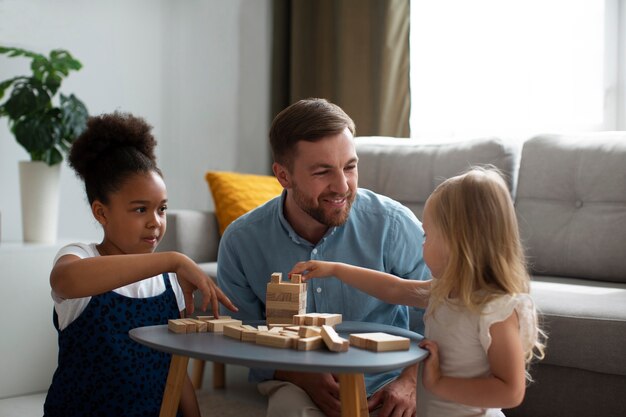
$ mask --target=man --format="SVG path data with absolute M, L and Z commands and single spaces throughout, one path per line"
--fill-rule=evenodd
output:
M 423 232 L 419 221 L 407 208 L 392 200 L 364 189 L 358 189 L 358 162 L 353 135 L 355 131 L 354 123 L 343 110 L 323 99 L 300 100 L 281 112 L 274 120 L 270 132 L 270 142 L 274 159 L 273 172 L 284 189 L 282 195 L 239 218 L 228 227 L 221 239 L 218 258 L 218 282 L 221 289 L 239 308 L 238 319 L 264 319 L 266 286 L 272 272 L 288 272 L 299 261 L 311 259 L 337 261 L 380 270 L 410 279 L 428 279 L 429 272 L 422 259 Z M 340 416 L 338 381 L 330 374 L 291 372 L 279 370 L 252 370 L 250 379 L 259 383 L 259 390 L 269 397 L 268 416 Z M 376 322 L 408 328 L 407 307 L 387 304 L 352 288 L 335 279 L 313 279 L 308 283 L 307 312 L 342 313 L 344 321 Z M 378 409 L 379 417 L 415 415 L 416 365 L 403 370 L 365 376 L 369 410 Z

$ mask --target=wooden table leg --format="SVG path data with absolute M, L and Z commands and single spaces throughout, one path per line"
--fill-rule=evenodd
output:
M 342 417 L 369 417 L 364 379 L 364 374 L 339 374 L 339 381 L 341 408 L 341 413 Z
M 160 417 L 172 417 L 176 416 L 180 400 L 184 379 L 187 374 L 187 369 L 189 358 L 184 356 L 176 355 L 172 355 L 168 376 L 166 382 L 160 413 Z
M 197 390 L 202 388 L 203 382 L 205 365 L 205 361 L 200 359 L 192 359 L 192 365 L 191 380 L 193 387 Z
M 218 362 L 213 362 L 213 389 L 225 389 L 225 380 L 226 376 L 225 371 L 225 364 Z

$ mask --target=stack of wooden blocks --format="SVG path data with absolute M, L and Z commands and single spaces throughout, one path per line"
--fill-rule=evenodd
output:
M 292 324 L 292 316 L 306 313 L 307 297 L 307 288 L 306 283 L 302 283 L 300 274 L 293 274 L 291 277 L 291 282 L 282 282 L 282 273 L 272 273 L 271 280 L 267 285 L 266 300 L 266 320 L 268 325 L 272 325 L 279 324 L 288 325 Z

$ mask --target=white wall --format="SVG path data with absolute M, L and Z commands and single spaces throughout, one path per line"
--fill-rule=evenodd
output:
M 0 44 L 21 47 L 46 54 L 53 48 L 67 49 L 83 63 L 83 68 L 64 81 L 60 92 L 77 94 L 93 115 L 116 110 L 128 111 L 145 118 L 152 125 L 158 142 L 159 163 L 165 175 L 171 208 L 211 209 L 212 205 L 209 191 L 203 178 L 205 170 L 234 170 L 253 173 L 269 173 L 269 153 L 267 142 L 270 114 L 269 106 L 271 13 L 270 1 L 220 0 L 191 0 L 179 1 L 157 0 L 0 0 Z M 0 204 L 2 241 L 21 241 L 21 223 L 17 161 L 29 158 L 9 132 L 6 119 L 0 119 Z M 98 239 L 101 232 L 91 218 L 82 185 L 65 163 L 62 171 L 59 239 Z M 0 56 L 0 80 L 28 73 L 28 60 Z

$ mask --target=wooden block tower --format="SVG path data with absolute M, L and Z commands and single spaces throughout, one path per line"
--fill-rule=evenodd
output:
M 267 285 L 266 300 L 266 319 L 268 325 L 284 324 L 287 325 L 292 325 L 294 315 L 306 313 L 307 293 L 306 283 L 301 283 L 301 275 L 295 273 L 291 277 L 291 282 L 282 282 L 282 273 L 272 273 L 271 280 Z

